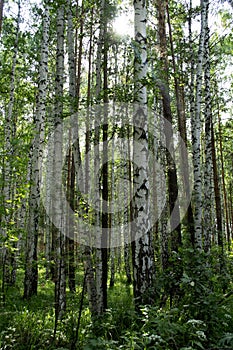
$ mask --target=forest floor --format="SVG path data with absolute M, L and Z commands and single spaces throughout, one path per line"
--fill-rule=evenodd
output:
M 74 350 L 78 349 L 91 350 L 119 349 L 140 350 L 148 349 L 155 350 L 196 350 L 205 349 L 218 350 L 233 349 L 233 296 L 231 292 L 233 289 L 232 278 L 228 275 L 229 281 L 227 291 L 223 292 L 217 287 L 220 277 L 215 274 L 209 276 L 216 287 L 210 287 L 205 284 L 206 274 L 212 273 L 207 269 L 204 273 L 204 277 L 192 278 L 185 273 L 182 279 L 183 287 L 185 291 L 180 301 L 171 307 L 167 305 L 162 306 L 142 306 L 140 313 L 136 313 L 134 307 L 132 286 L 127 285 L 125 278 L 117 273 L 114 287 L 108 289 L 108 309 L 105 314 L 97 319 L 92 318 L 89 310 L 86 292 L 81 315 L 80 327 L 77 331 L 82 292 L 83 271 L 77 275 L 77 288 L 76 293 L 70 293 L 67 289 L 67 312 L 63 319 L 57 325 L 55 335 L 54 298 L 54 282 L 45 279 L 45 268 L 40 268 L 39 275 L 38 294 L 27 301 L 22 298 L 24 273 L 23 269 L 18 269 L 16 285 L 8 288 L 5 294 L 5 301 L 1 300 L 0 309 L 0 350 Z

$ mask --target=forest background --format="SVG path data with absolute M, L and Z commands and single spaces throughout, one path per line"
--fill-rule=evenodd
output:
M 168 350 L 233 349 L 232 232 L 233 223 L 232 76 L 233 39 L 232 30 L 233 1 L 185 0 L 124 1 L 106 0 L 64 0 L 52 1 L 0 0 L 0 190 L 0 259 L 1 263 L 0 280 L 0 349 L 58 349 L 145 349 Z

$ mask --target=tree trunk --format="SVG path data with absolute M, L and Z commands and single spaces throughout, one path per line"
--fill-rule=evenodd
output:
M 167 18 L 169 30 L 169 34 L 171 50 L 173 68 L 174 76 L 174 81 L 176 98 L 176 102 L 178 121 L 178 128 L 181 137 L 184 142 L 180 144 L 181 149 L 180 154 L 183 181 L 184 183 L 184 188 L 186 196 L 186 200 L 189 200 L 190 196 L 189 173 L 188 159 L 187 144 L 187 139 L 186 120 L 185 109 L 184 98 L 183 94 L 184 92 L 181 86 L 183 85 L 182 78 L 179 78 L 175 56 L 174 49 L 171 24 L 168 3 L 167 6 Z M 190 202 L 188 207 L 187 220 L 187 225 L 189 234 L 190 242 L 194 248 L 194 231 L 193 212 L 192 207 Z
M 56 332 L 57 320 L 61 319 L 64 314 L 66 307 L 66 287 L 65 264 L 65 239 L 63 233 L 65 212 L 64 203 L 62 203 L 62 195 L 61 191 L 62 177 L 62 136 L 63 130 L 62 125 L 63 103 L 63 86 L 64 64 L 64 5 L 59 5 L 57 12 L 57 41 L 56 64 L 56 72 L 55 95 L 56 100 L 55 103 L 55 115 L 54 148 L 54 163 L 53 176 L 54 180 L 53 207 L 53 213 L 54 217 L 53 222 L 57 225 L 54 227 L 55 243 L 55 321 L 55 334 Z
M 219 137 L 220 155 L 221 165 L 222 181 L 223 195 L 225 214 L 226 224 L 226 228 L 228 249 L 230 250 L 231 248 L 230 235 L 229 218 L 227 200 L 227 196 L 225 178 L 224 159 L 223 154 L 222 135 L 222 129 L 220 113 L 219 108 L 218 109 L 218 119 Z
M 207 252 L 211 249 L 211 241 L 213 234 L 213 220 L 212 216 L 213 190 L 213 173 L 212 150 L 211 133 L 212 117 L 212 113 L 210 83 L 210 63 L 209 40 L 209 36 L 208 19 L 207 17 L 206 30 L 206 36 L 204 44 L 205 53 L 204 68 L 205 92 L 205 105 L 204 109 L 205 129 L 205 162 L 204 185 L 204 223 L 203 227 L 204 231 L 204 251 Z
M 70 0 L 67 0 L 67 35 L 68 55 L 69 77 L 69 99 L 70 97 L 69 105 L 70 115 L 73 116 L 75 112 L 76 108 L 76 74 L 75 59 L 74 36 L 74 32 L 72 11 L 71 7 L 72 5 Z M 76 289 L 75 284 L 75 246 L 74 242 L 75 238 L 74 229 L 74 217 L 69 217 L 68 219 L 67 228 L 68 232 L 67 243 L 68 267 L 67 265 L 68 277 L 69 290 L 74 293 Z M 75 165 L 74 156 L 72 150 L 72 146 L 71 144 L 69 149 L 68 170 L 68 178 L 67 182 L 68 190 L 68 202 L 73 213 L 75 210 Z M 76 123 L 75 127 L 77 128 L 76 133 L 78 132 L 78 126 Z M 71 126 L 70 128 L 70 135 L 71 133 Z M 76 143 L 79 141 L 75 139 Z M 77 148 L 79 151 L 79 146 Z M 78 155 L 78 160 L 80 157 Z
M 9 92 L 10 90 L 9 103 L 5 115 L 4 132 L 5 142 L 4 147 L 5 155 L 3 165 L 3 191 L 2 189 L 3 197 L 3 210 L 1 218 L 1 234 L 7 245 L 3 248 L 2 257 L 3 261 L 2 265 L 3 273 L 2 282 L 2 286 L 3 300 L 5 297 L 5 285 L 13 284 L 12 283 L 11 275 L 12 267 L 11 265 L 13 253 L 11 249 L 8 245 L 7 233 L 10 227 L 10 222 L 12 218 L 13 212 L 13 177 L 12 160 L 14 156 L 14 148 L 12 142 L 15 132 L 14 108 L 15 100 L 15 79 L 18 53 L 19 35 L 20 26 L 21 8 L 21 4 L 20 0 L 18 2 L 18 10 L 16 26 L 16 35 L 14 44 L 12 61 L 11 70 L 11 78 Z
M 103 0 L 103 41 L 104 39 L 103 48 L 103 95 L 104 108 L 103 113 L 104 113 L 103 128 L 103 146 L 102 169 L 103 173 L 102 174 L 103 178 L 102 187 L 102 226 L 101 249 L 102 265 L 102 282 L 103 300 L 103 304 L 104 312 L 107 308 L 107 289 L 108 267 L 108 258 L 109 234 L 109 216 L 108 212 L 109 206 L 109 198 L 108 179 L 109 175 L 108 164 L 108 109 L 107 105 L 108 101 L 108 53 L 107 28 L 107 1 Z
M 134 81 L 135 103 L 133 121 L 134 125 L 133 146 L 133 176 L 134 196 L 132 206 L 133 213 L 132 232 L 132 237 L 133 241 L 132 248 L 133 265 L 134 287 L 134 294 L 136 306 L 151 302 L 151 290 L 153 282 L 154 265 L 152 243 L 149 213 L 149 192 L 148 169 L 148 131 L 147 108 L 147 91 L 145 83 L 147 72 L 147 49 L 146 24 L 147 18 L 145 1 L 141 0 L 134 0 L 134 10 L 135 42 L 136 48 L 134 66 Z
M 4 0 L 0 0 L 0 35 L 1 37 L 2 26 L 3 18 L 3 14 Z
M 211 121 L 211 134 L 212 150 L 213 170 L 214 183 L 215 199 L 216 212 L 217 230 L 217 242 L 223 252 L 223 233 L 222 216 L 222 212 L 221 199 L 219 183 L 219 178 L 217 166 L 216 155 L 215 139 L 214 132 L 213 121 Z
M 209 1 L 207 0 L 201 0 L 201 30 L 199 39 L 198 60 L 196 71 L 195 101 L 192 107 L 195 109 L 191 111 L 191 127 L 192 135 L 193 157 L 194 179 L 194 188 L 193 192 L 194 206 L 194 216 L 195 238 L 195 245 L 198 250 L 202 250 L 202 211 L 203 207 L 202 198 L 202 186 L 201 163 L 201 133 L 202 129 L 201 114 L 202 92 L 202 84 L 204 52 L 204 46 L 206 35 L 206 30 L 207 26 Z
M 41 177 L 42 155 L 42 149 L 44 138 L 44 125 L 46 113 L 47 82 L 48 70 L 48 54 L 49 34 L 50 18 L 48 5 L 45 5 L 43 24 L 43 33 L 41 49 L 41 54 L 39 70 L 38 99 L 37 107 L 35 113 L 34 119 L 35 129 L 35 134 L 32 152 L 31 185 L 29 199 L 29 214 L 27 232 L 25 268 L 24 291 L 24 298 L 28 298 L 37 293 L 38 272 L 37 261 L 37 249 L 39 228 L 40 208 L 40 193 Z
M 177 200 L 178 194 L 177 173 L 174 158 L 174 146 L 173 141 L 172 118 L 171 105 L 170 101 L 169 88 L 169 75 L 168 77 L 169 70 L 166 37 L 165 12 L 166 6 L 166 2 L 158 0 L 157 2 L 158 16 L 158 27 L 160 50 L 160 57 L 163 71 L 161 88 L 163 107 L 163 114 L 165 118 L 169 123 L 165 125 L 166 145 L 167 146 L 166 151 L 167 166 L 168 178 L 169 206 L 170 214 L 173 213 L 170 217 L 171 225 L 172 229 L 171 238 L 171 249 L 174 251 L 178 251 L 178 249 L 181 244 L 181 234 L 180 215 L 179 211 L 178 206 L 174 206 Z

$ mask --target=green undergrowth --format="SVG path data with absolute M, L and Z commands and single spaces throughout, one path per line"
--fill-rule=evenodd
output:
M 174 298 L 172 305 L 169 304 L 169 296 L 163 305 L 156 299 L 153 306 L 142 306 L 137 313 L 134 308 L 132 286 L 128 285 L 121 273 L 117 273 L 114 287 L 108 289 L 108 309 L 105 314 L 97 319 L 91 318 L 87 299 L 85 295 L 80 327 L 77 335 L 77 328 L 82 290 L 83 273 L 80 271 L 77 277 L 77 290 L 74 295 L 67 291 L 67 312 L 63 319 L 58 325 L 56 335 L 54 335 L 54 286 L 52 282 L 46 280 L 44 270 L 40 269 L 38 295 L 27 301 L 22 298 L 23 292 L 23 270 L 18 271 L 16 286 L 7 288 L 5 303 L 1 302 L 0 309 L 0 350 L 72 350 L 73 339 L 77 339 L 75 349 L 94 350 L 117 349 L 142 350 L 146 349 L 157 350 L 208 350 L 233 349 L 233 310 L 232 257 L 226 257 L 223 263 L 218 260 L 218 252 L 213 252 L 207 257 L 202 254 L 194 254 L 191 249 L 180 253 L 179 260 L 183 267 L 182 276 L 179 282 L 179 290 L 178 297 Z M 156 278 L 157 295 L 162 295 L 171 278 L 172 270 L 165 273 L 158 272 Z

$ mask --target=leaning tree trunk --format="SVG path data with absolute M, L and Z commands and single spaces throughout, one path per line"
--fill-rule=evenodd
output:
M 151 291 L 153 279 L 154 265 L 149 213 L 149 191 L 148 168 L 148 130 L 147 107 L 147 91 L 145 83 L 147 72 L 147 46 L 146 25 L 147 17 L 145 0 L 134 0 L 134 8 L 135 44 L 136 46 L 134 68 L 134 79 L 135 103 L 133 120 L 134 128 L 133 163 L 134 161 L 133 176 L 134 196 L 132 206 L 133 213 L 132 232 L 132 237 L 133 241 L 132 248 L 133 265 L 134 287 L 134 294 L 136 306 L 145 303 L 151 303 Z
M 48 71 L 48 55 L 49 33 L 50 18 L 48 5 L 45 4 L 43 23 L 43 33 L 41 49 L 41 54 L 39 70 L 38 100 L 34 118 L 35 129 L 35 133 L 32 152 L 31 171 L 31 184 L 29 202 L 29 212 L 27 232 L 26 251 L 25 268 L 24 291 L 24 297 L 28 298 L 37 293 L 38 272 L 37 259 L 37 248 L 39 228 L 40 206 L 40 195 L 41 173 L 42 151 L 42 145 L 44 138 L 44 124 L 46 112 L 47 81 Z

